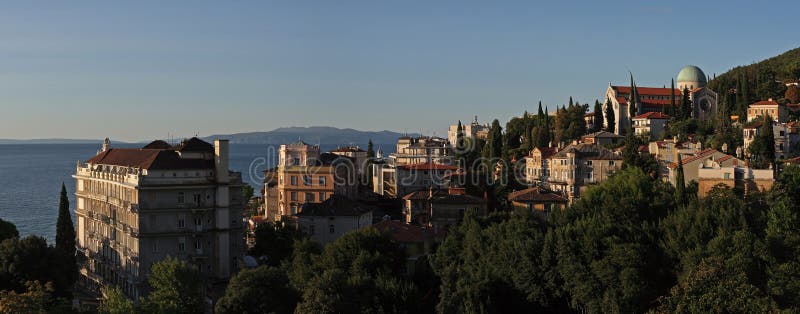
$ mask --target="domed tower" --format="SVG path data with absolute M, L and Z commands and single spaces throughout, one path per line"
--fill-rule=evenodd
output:
M 702 70 L 698 67 L 693 65 L 687 65 L 681 69 L 677 77 L 678 89 L 682 90 L 685 89 L 692 90 L 696 88 L 705 87 L 707 82 L 706 76 Z

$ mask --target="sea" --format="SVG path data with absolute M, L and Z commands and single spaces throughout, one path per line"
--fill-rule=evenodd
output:
M 0 218 L 15 224 L 21 236 L 34 235 L 43 237 L 54 244 L 58 208 L 62 182 L 66 185 L 74 223 L 75 193 L 75 180 L 71 177 L 75 172 L 78 161 L 84 161 L 94 156 L 100 148 L 99 144 L 0 144 Z M 277 159 L 277 147 L 273 145 L 239 144 L 230 144 L 230 170 L 241 172 L 243 181 L 253 186 L 257 195 L 263 176 L 262 172 L 275 164 Z M 112 147 L 140 147 L 144 144 L 112 144 Z M 335 148 L 322 146 L 323 151 Z

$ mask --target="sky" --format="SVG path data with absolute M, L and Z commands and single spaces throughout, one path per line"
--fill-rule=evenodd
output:
M 709 77 L 735 66 L 752 63 L 800 46 L 796 21 L 800 1 L 772 1 L 762 5 L 752 1 L 660 1 L 652 4 L 641 1 L 549 1 L 544 3 L 500 1 L 291 1 L 110 1 L 50 2 L 28 1 L 2 4 L 0 11 L 0 139 L 69 138 L 133 141 L 268 130 L 291 126 L 322 126 L 446 135 L 447 124 L 472 120 L 476 114 L 482 123 L 497 119 L 503 123 L 527 110 L 536 112 L 538 100 L 551 108 L 568 102 L 570 95 L 583 104 L 602 97 L 609 82 L 628 85 L 628 71 L 633 72 L 639 86 L 664 86 L 687 64 L 698 65 Z

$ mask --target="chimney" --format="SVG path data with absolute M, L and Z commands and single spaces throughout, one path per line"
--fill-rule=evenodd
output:
M 215 165 L 215 175 L 217 183 L 229 183 L 229 140 L 218 140 L 220 139 L 214 141 L 215 155 L 214 159 Z
M 773 98 L 768 98 L 768 101 L 772 102 L 773 100 Z

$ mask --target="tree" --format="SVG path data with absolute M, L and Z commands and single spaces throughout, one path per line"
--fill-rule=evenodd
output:
M 6 239 L 17 237 L 19 236 L 19 233 L 16 227 L 13 223 L 0 219 L 0 242 L 1 242 Z
M 541 99 L 538 103 L 538 107 L 537 116 L 540 121 L 545 115 L 543 111 L 542 106 Z
M 740 269 L 729 266 L 722 258 L 710 258 L 703 261 L 699 267 L 672 289 L 668 295 L 659 299 L 660 305 L 657 312 L 664 313 L 709 313 L 713 312 L 732 313 L 740 312 L 745 313 L 766 313 L 775 311 L 775 305 L 764 293 L 750 282 L 746 274 Z
M 670 187 L 647 176 L 640 168 L 630 167 L 617 173 L 608 180 L 590 189 L 569 208 L 563 211 L 551 211 L 549 221 L 554 226 L 545 239 L 546 255 L 556 264 L 551 286 L 558 287 L 559 293 L 568 298 L 569 305 L 574 311 L 597 312 L 645 312 L 649 307 L 651 302 L 667 291 L 672 284 L 666 268 L 667 262 L 657 243 L 657 230 L 654 226 L 674 205 Z
M 402 274 L 406 259 L 404 252 L 388 235 L 373 228 L 366 228 L 354 232 L 348 233 L 328 245 L 320 256 L 307 258 L 296 254 L 293 263 L 290 267 L 302 267 L 305 271 L 289 274 L 294 287 L 302 287 L 303 293 L 302 301 L 296 311 L 304 313 L 335 312 L 339 313 L 396 312 L 418 312 L 416 290 L 415 285 L 394 274 Z M 311 261 L 311 265 L 297 265 Z
M 675 186 L 676 196 L 676 202 L 681 205 L 686 204 L 687 199 L 685 182 L 684 176 L 684 172 L 681 155 L 678 152 L 677 156 L 676 169 L 676 182 Z
M 139 311 L 131 300 L 127 298 L 119 287 L 110 288 L 106 289 L 105 288 L 103 301 L 98 308 L 98 313 L 103 314 L 134 314 L 139 312 Z
M 631 121 L 628 121 L 630 129 L 629 132 L 630 133 L 634 132 L 632 131 L 633 124 L 632 122 L 633 117 L 637 115 L 637 105 L 639 101 L 638 96 L 637 89 L 631 73 L 631 93 L 628 100 L 629 118 Z
M 70 285 L 76 281 L 78 277 L 78 272 L 76 254 L 76 234 L 69 209 L 69 202 L 65 186 L 62 182 L 62 187 L 60 197 L 60 201 L 56 229 L 57 227 L 55 248 L 65 256 L 66 263 L 64 267 Z
M 0 243 L 0 290 L 13 290 L 19 293 L 24 293 L 27 282 L 37 281 L 41 283 L 52 283 L 53 293 L 56 297 L 66 297 L 70 296 L 73 279 L 69 271 L 74 268 L 66 261 L 66 257 L 60 250 L 48 245 L 45 239 L 37 236 L 28 236 L 24 238 L 9 238 Z
M 262 223 L 256 226 L 254 233 L 255 242 L 253 246 L 249 251 L 250 255 L 259 258 L 260 263 L 272 266 L 279 266 L 283 261 L 291 256 L 293 252 L 294 242 L 302 238 L 302 234 L 294 227 L 288 226 L 281 222 L 275 222 L 273 223 Z
M 601 102 L 600 104 L 598 100 L 596 100 L 594 108 L 594 113 L 592 127 L 593 127 L 591 131 L 593 132 L 597 132 L 601 130 L 603 125 L 603 114 Z
M 674 96 L 675 88 L 674 79 L 671 80 L 670 99 L 670 103 L 669 114 L 671 117 L 675 117 L 675 105 L 676 107 L 675 98 L 675 94 Z
M 790 164 L 785 166 L 769 193 L 769 199 L 770 207 L 767 213 L 767 221 L 765 241 L 770 253 L 768 268 L 769 278 L 767 284 L 769 293 L 782 308 L 787 308 L 796 311 L 800 308 L 800 282 L 796 279 L 800 277 L 800 166 Z
M 606 104 L 605 114 L 606 118 L 606 131 L 609 132 L 614 133 L 615 131 L 615 116 L 611 101 L 610 99 L 607 99 Z
M 148 282 L 152 289 L 146 300 L 145 307 L 155 312 L 184 313 L 198 313 L 204 311 L 203 283 L 199 271 L 185 262 L 172 257 L 167 257 L 167 259 L 155 263 L 151 268 L 151 272 L 148 278 Z
M 242 191 L 243 195 L 243 199 L 247 202 L 253 197 L 254 193 L 254 189 L 251 185 L 247 184 L 243 186 Z
M 795 104 L 799 102 L 800 102 L 800 92 L 797 85 L 789 85 L 784 95 L 784 96 L 791 104 Z
M 54 299 L 52 295 L 54 289 L 51 283 L 43 285 L 37 281 L 30 281 L 25 283 L 26 288 L 24 293 L 18 293 L 15 291 L 0 291 L 0 314 L 37 313 L 65 313 L 72 312 L 66 301 L 62 299 Z
M 357 165 L 358 167 L 362 167 L 363 172 L 365 177 L 363 181 L 366 182 L 366 186 L 371 192 L 373 184 L 372 181 L 373 171 L 372 167 L 374 163 L 376 157 L 376 153 L 375 153 L 373 141 L 370 139 L 368 142 L 367 155 L 367 159 L 365 165 Z M 461 132 L 461 125 L 459 120 L 459 132 Z
M 224 295 L 215 306 L 215 313 L 293 313 L 299 299 L 298 293 L 293 289 L 285 272 L 277 268 L 266 266 L 261 266 L 257 268 L 242 270 L 231 279 L 227 287 Z
M 679 110 L 679 115 L 680 119 L 690 119 L 692 116 L 692 103 L 689 97 L 690 96 L 689 91 L 687 87 L 684 87 L 682 98 Z

